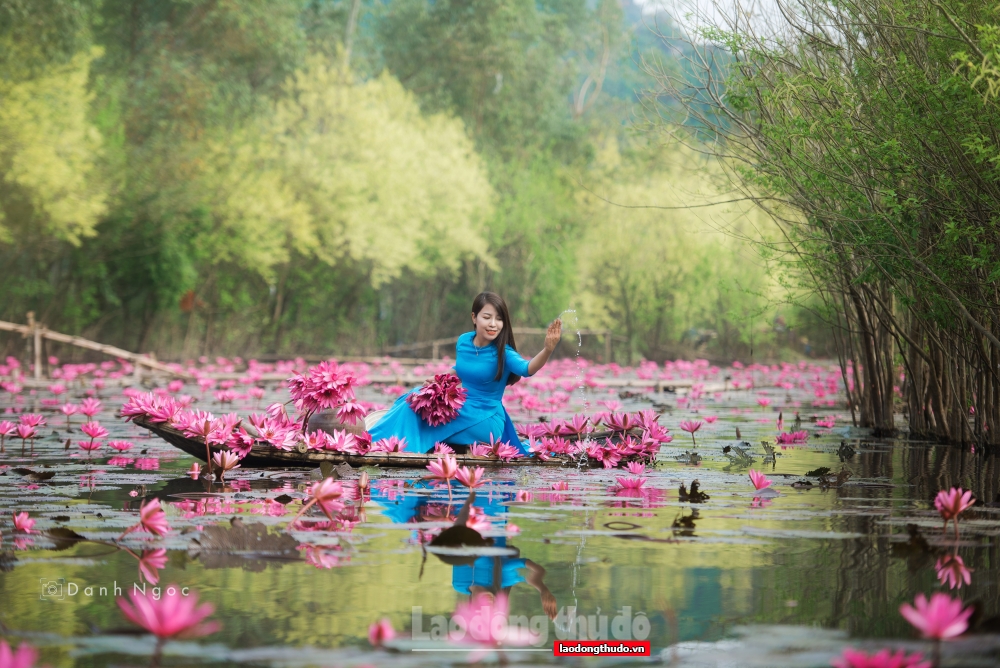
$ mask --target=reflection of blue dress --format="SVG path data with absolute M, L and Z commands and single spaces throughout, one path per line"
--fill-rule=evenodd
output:
M 468 394 L 465 403 L 456 418 L 445 425 L 431 427 L 416 414 L 405 400 L 406 394 L 399 398 L 388 411 L 370 431 L 373 441 L 393 436 L 406 439 L 406 450 L 412 452 L 426 452 L 432 450 L 436 442 L 464 445 L 479 442 L 489 442 L 491 437 L 505 441 L 518 448 L 525 455 L 527 450 L 518 437 L 513 424 L 501 402 L 508 378 L 511 373 L 528 377 L 528 362 L 509 346 L 505 349 L 505 366 L 503 378 L 494 381 L 497 365 L 497 348 L 494 342 L 481 349 L 473 344 L 474 332 L 469 332 L 459 337 L 456 347 L 456 363 L 454 368 Z
M 394 523 L 422 522 L 422 509 L 433 503 L 442 505 L 448 503 L 448 498 L 441 488 L 434 488 L 427 480 L 416 482 L 408 493 L 402 493 L 377 481 L 372 485 L 371 499 L 381 506 L 381 514 Z M 493 588 L 495 573 L 499 572 L 499 588 L 508 588 L 526 580 L 522 572 L 527 566 L 526 559 L 512 556 L 492 557 L 478 557 L 473 564 L 453 566 L 452 586 L 459 593 L 470 594 L 470 587 L 476 585 L 488 589 Z M 509 504 L 515 497 L 513 481 L 493 481 L 489 493 L 479 492 L 472 504 L 482 509 L 485 515 L 492 518 L 507 512 Z M 455 513 L 465 499 L 456 496 L 448 511 Z M 496 537 L 493 544 L 498 547 L 507 547 L 506 537 Z M 431 496 L 421 492 L 432 491 Z
M 453 565 L 452 586 L 458 592 L 464 594 L 470 594 L 470 587 L 475 585 L 488 589 L 494 588 L 494 576 L 498 573 L 501 581 L 496 585 L 497 590 L 508 588 L 525 581 L 525 576 L 519 572 L 527 567 L 526 559 L 518 557 L 484 557 L 477 558 L 472 565 Z M 506 538 L 496 538 L 495 547 L 506 547 Z

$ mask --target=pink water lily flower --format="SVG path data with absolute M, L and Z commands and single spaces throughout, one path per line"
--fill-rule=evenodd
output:
M 647 478 L 643 477 L 617 477 L 617 484 L 623 489 L 639 489 L 647 482 Z
M 459 378 L 452 374 L 437 374 L 433 379 L 417 390 L 407 395 L 406 400 L 413 411 L 432 427 L 446 424 L 456 418 L 464 404 L 467 396 L 467 390 L 462 386 Z
M 645 464 L 638 462 L 629 462 L 626 468 L 630 474 L 635 475 L 640 475 L 644 473 L 645 469 Z
M 471 489 L 481 486 L 484 482 L 483 477 L 486 470 L 482 467 L 475 467 L 475 468 L 463 466 L 457 469 L 455 477 L 461 484 Z
M 808 432 L 802 430 L 800 431 L 779 433 L 776 438 L 776 442 L 783 445 L 798 444 L 805 443 L 808 439 Z
M 341 483 L 330 478 L 325 478 L 321 481 L 313 484 L 309 489 L 310 499 L 297 514 L 289 525 L 290 528 L 311 506 L 316 505 L 320 508 L 330 521 L 334 521 L 334 514 L 339 512 L 345 508 L 344 504 L 338 500 L 343 496 L 343 488 Z
M 683 420 L 679 425 L 682 430 L 689 432 L 692 436 L 694 447 L 696 447 L 695 432 L 699 430 L 704 424 L 700 421 Z
M 60 408 L 61 413 L 66 416 L 67 420 L 67 429 L 70 425 L 70 420 L 71 416 L 75 415 L 79 412 L 79 408 L 76 404 L 70 403 L 64 403 Z
M 452 618 L 458 629 L 451 632 L 450 639 L 454 642 L 475 644 L 491 649 L 507 646 L 525 646 L 538 642 L 538 635 L 518 625 L 508 626 L 508 616 L 509 604 L 507 595 L 503 593 L 493 595 L 486 593 L 478 593 L 467 602 L 459 603 Z M 487 650 L 483 649 L 469 657 L 472 662 L 484 655 Z
M 900 612 L 904 618 L 920 631 L 923 637 L 936 640 L 945 640 L 959 636 L 968 629 L 968 620 L 973 611 L 973 607 L 964 608 L 961 599 L 953 599 L 946 594 L 938 592 L 933 594 L 929 602 L 923 593 L 918 593 L 914 602 L 915 607 L 905 603 L 900 608 Z
M 28 424 L 19 424 L 17 427 L 17 434 L 22 442 L 22 454 L 23 456 L 24 445 L 26 440 L 31 439 L 33 445 L 33 440 L 37 435 L 36 427 Z
M 17 425 L 9 421 L 3 420 L 5 421 L 0 421 L 0 453 L 5 453 L 4 444 L 5 438 L 9 436 L 17 431 Z
M 846 648 L 840 657 L 834 659 L 831 663 L 832 668 L 931 668 L 932 662 L 923 660 L 923 655 L 918 652 L 908 656 L 902 649 L 893 654 L 887 649 L 883 649 L 876 653 L 870 655 L 864 652 L 850 648 Z
M 427 469 L 432 474 L 426 478 L 444 481 L 446 482 L 457 476 L 458 466 L 457 461 L 455 457 L 451 455 L 444 455 L 427 465 Z
M 92 439 L 105 438 L 109 433 L 107 430 L 97 422 L 88 422 L 81 427 L 81 430 Z
M 559 481 L 552 484 L 551 489 L 558 491 L 564 491 L 569 490 L 569 486 L 568 482 L 564 481 Z
M 167 521 L 165 513 L 161 507 L 159 499 L 155 498 L 143 504 L 140 508 L 140 519 L 137 524 L 127 529 L 119 538 L 119 540 L 127 534 L 136 531 L 145 531 L 158 536 L 166 535 L 170 531 L 170 527 Z
M 88 453 L 88 457 L 91 452 L 98 450 L 103 446 L 101 441 L 90 440 L 92 441 L 78 441 L 77 446 Z
M 338 407 L 337 412 L 338 418 L 342 423 L 354 425 L 360 421 L 363 425 L 364 418 L 367 412 L 363 406 L 357 402 L 349 401 Z
M 547 461 L 551 459 L 549 452 L 553 450 L 553 446 L 560 447 L 559 443 L 564 442 L 561 438 L 550 439 L 544 438 L 540 440 L 536 440 L 532 435 L 529 439 L 529 453 L 540 461 Z
M 151 592 L 145 595 L 134 591 L 129 592 L 130 603 L 120 596 L 116 601 L 125 616 L 131 621 L 161 639 L 176 638 L 191 638 L 212 634 L 220 628 L 219 622 L 201 622 L 214 612 L 214 606 L 208 603 L 198 606 L 198 594 L 192 590 L 186 596 L 181 594 L 181 586 L 169 585 L 158 601 Z
M 396 633 L 389 618 L 384 618 L 369 626 L 368 637 L 370 644 L 374 647 L 382 647 L 386 641 L 389 641 L 396 637 Z
M 623 408 L 623 404 L 619 401 L 615 400 L 603 400 L 598 402 L 600 404 L 607 408 L 609 412 L 619 411 Z
M 503 461 L 509 461 L 513 459 L 520 458 L 523 456 L 517 448 L 507 443 L 498 443 L 494 450 L 495 453 L 498 458 Z
M 333 430 L 333 433 L 331 434 L 326 446 L 329 451 L 352 453 L 358 452 L 358 446 L 359 442 L 355 435 L 345 430 Z
M 567 435 L 582 435 L 587 429 L 589 419 L 584 414 L 574 414 L 569 420 L 564 422 L 560 428 L 561 433 Z
M 641 424 L 630 413 L 611 413 L 604 420 L 605 425 L 611 430 L 617 432 L 625 432 Z
M 942 584 L 947 584 L 950 589 L 962 588 L 963 584 L 967 585 L 971 584 L 971 569 L 965 566 L 963 559 L 957 555 L 947 555 L 938 559 L 935 565 L 938 579 Z
M 768 487 L 773 483 L 764 474 L 753 469 L 749 469 L 749 476 L 756 490 L 760 490 Z
M 13 515 L 13 522 L 15 531 L 26 533 L 30 533 L 36 522 L 35 520 L 30 518 L 27 512 L 21 512 Z
M 24 414 L 20 416 L 20 422 L 21 424 L 37 428 L 46 425 L 45 417 L 40 414 L 34 414 L 30 413 L 28 414 Z
M 133 444 L 131 442 L 118 440 L 112 440 L 114 441 L 109 441 L 107 445 L 111 448 L 120 452 L 126 451 L 132 448 Z
M 328 360 L 311 367 L 305 375 L 294 372 L 292 377 L 286 381 L 296 406 L 300 411 L 311 413 L 318 410 L 335 408 L 347 402 L 353 401 L 355 397 L 353 389 L 355 379 L 352 373 L 345 367 L 341 367 L 336 361 Z
M 389 453 L 396 452 L 402 452 L 406 450 L 407 442 L 405 438 L 398 438 L 394 435 L 388 438 L 384 438 L 374 442 L 371 446 L 371 452 L 385 452 Z
M 958 518 L 961 513 L 973 506 L 975 500 L 971 491 L 953 487 L 948 491 L 943 490 L 939 491 L 935 498 L 934 503 L 935 507 L 938 511 L 944 521 L 943 529 L 946 530 L 948 521 L 953 519 L 955 527 L 955 536 L 957 541 L 959 535 Z
M 471 505 L 469 516 L 465 523 L 467 527 L 474 530 L 483 535 L 492 530 L 493 526 L 492 522 L 489 517 L 485 513 L 481 507 Z M 439 521 L 451 521 L 455 518 L 445 511 Z M 434 521 L 434 517 L 428 516 L 427 519 Z
M 139 558 L 139 570 L 141 575 L 145 580 L 154 585 L 158 584 L 159 578 L 159 570 L 164 568 L 168 561 L 167 552 L 163 547 L 151 550 L 144 550 Z
M 214 454 L 212 460 L 215 466 L 214 473 L 217 481 L 224 481 L 225 472 L 241 467 L 239 466 L 240 459 L 238 455 L 232 452 L 226 451 L 219 451 Z
M 493 449 L 489 446 L 481 443 L 477 443 L 470 446 L 469 453 L 474 456 L 492 457 L 493 453 Z
M 332 514 L 339 512 L 345 507 L 338 500 L 343 494 L 342 484 L 330 478 L 326 478 L 322 481 L 314 484 L 309 491 L 311 497 L 329 519 L 333 520 Z
M 92 397 L 87 397 L 81 403 L 80 408 L 80 412 L 89 418 L 93 418 L 102 408 L 102 402 Z
M 23 642 L 19 645 L 16 653 L 6 641 L 0 640 L 0 668 L 33 668 L 38 658 L 38 652 L 35 648 L 28 644 Z

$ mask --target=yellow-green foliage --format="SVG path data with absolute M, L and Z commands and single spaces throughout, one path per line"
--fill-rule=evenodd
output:
M 12 225 L 24 230 L 41 230 L 49 236 L 77 245 L 82 237 L 92 236 L 96 225 L 106 209 L 107 194 L 97 177 L 96 166 L 101 146 L 101 135 L 88 119 L 88 110 L 93 94 L 87 88 L 90 63 L 101 54 L 98 48 L 77 55 L 66 64 L 53 65 L 38 76 L 18 82 L 0 80 L 0 221 L 0 239 L 11 240 Z
M 287 183 L 312 217 L 313 252 L 332 264 L 341 254 L 370 265 L 373 285 L 398 276 L 404 268 L 423 273 L 457 269 L 464 258 L 488 256 L 482 224 L 492 209 L 492 192 L 483 165 L 460 120 L 441 114 L 423 116 L 414 97 L 387 73 L 361 84 L 353 84 L 347 75 L 316 57 L 290 81 L 275 114 L 272 131 L 287 171 Z
M 742 239 L 757 238 L 771 227 L 749 203 L 692 208 L 672 208 L 719 201 L 718 171 L 692 151 L 677 148 L 662 152 L 653 159 L 623 159 L 614 141 L 607 141 L 598 161 L 604 169 L 592 191 L 581 193 L 581 204 L 587 215 L 586 231 L 579 252 L 581 312 L 588 326 L 607 327 L 626 335 L 637 348 L 634 352 L 649 355 L 671 351 L 689 327 L 715 330 L 721 335 L 726 322 L 746 321 L 753 316 L 761 318 L 771 299 L 778 297 L 778 288 L 763 263 Z
M 211 251 L 216 260 L 240 264 L 270 278 L 273 268 L 288 261 L 293 250 L 303 256 L 313 255 L 331 265 L 347 259 L 364 267 L 375 287 L 399 275 L 405 268 L 419 274 L 455 269 L 470 256 L 489 260 L 483 225 L 492 208 L 492 192 L 483 165 L 459 120 L 441 114 L 423 116 L 414 98 L 388 73 L 363 84 L 316 56 L 290 78 L 271 114 L 246 127 L 221 130 L 197 143 L 197 159 L 179 161 L 178 170 L 195 170 L 183 183 L 183 193 L 211 211 L 212 225 L 201 233 L 200 244 Z M 170 201 L 176 203 L 179 193 L 171 193 Z

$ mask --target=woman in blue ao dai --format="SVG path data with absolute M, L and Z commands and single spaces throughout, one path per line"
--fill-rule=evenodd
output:
M 454 370 L 468 394 L 456 419 L 433 428 L 417 415 L 405 400 L 408 393 L 398 399 L 384 416 L 369 430 L 373 440 L 394 437 L 406 440 L 406 452 L 429 452 L 438 441 L 454 445 L 468 445 L 500 440 L 512 445 L 525 455 L 528 451 L 520 441 L 513 424 L 502 403 L 503 394 L 507 386 L 516 382 L 522 377 L 534 375 L 544 366 L 561 338 L 561 323 L 558 319 L 548 326 L 543 350 L 528 362 L 516 350 L 508 308 L 501 296 L 491 292 L 483 292 L 474 299 L 472 310 L 473 331 L 462 335 L 456 345 L 456 362 Z

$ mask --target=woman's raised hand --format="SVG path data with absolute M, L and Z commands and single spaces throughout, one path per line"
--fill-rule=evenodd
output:
M 544 348 L 550 353 L 555 349 L 561 338 L 562 326 L 561 320 L 557 319 L 548 326 L 546 334 Z

